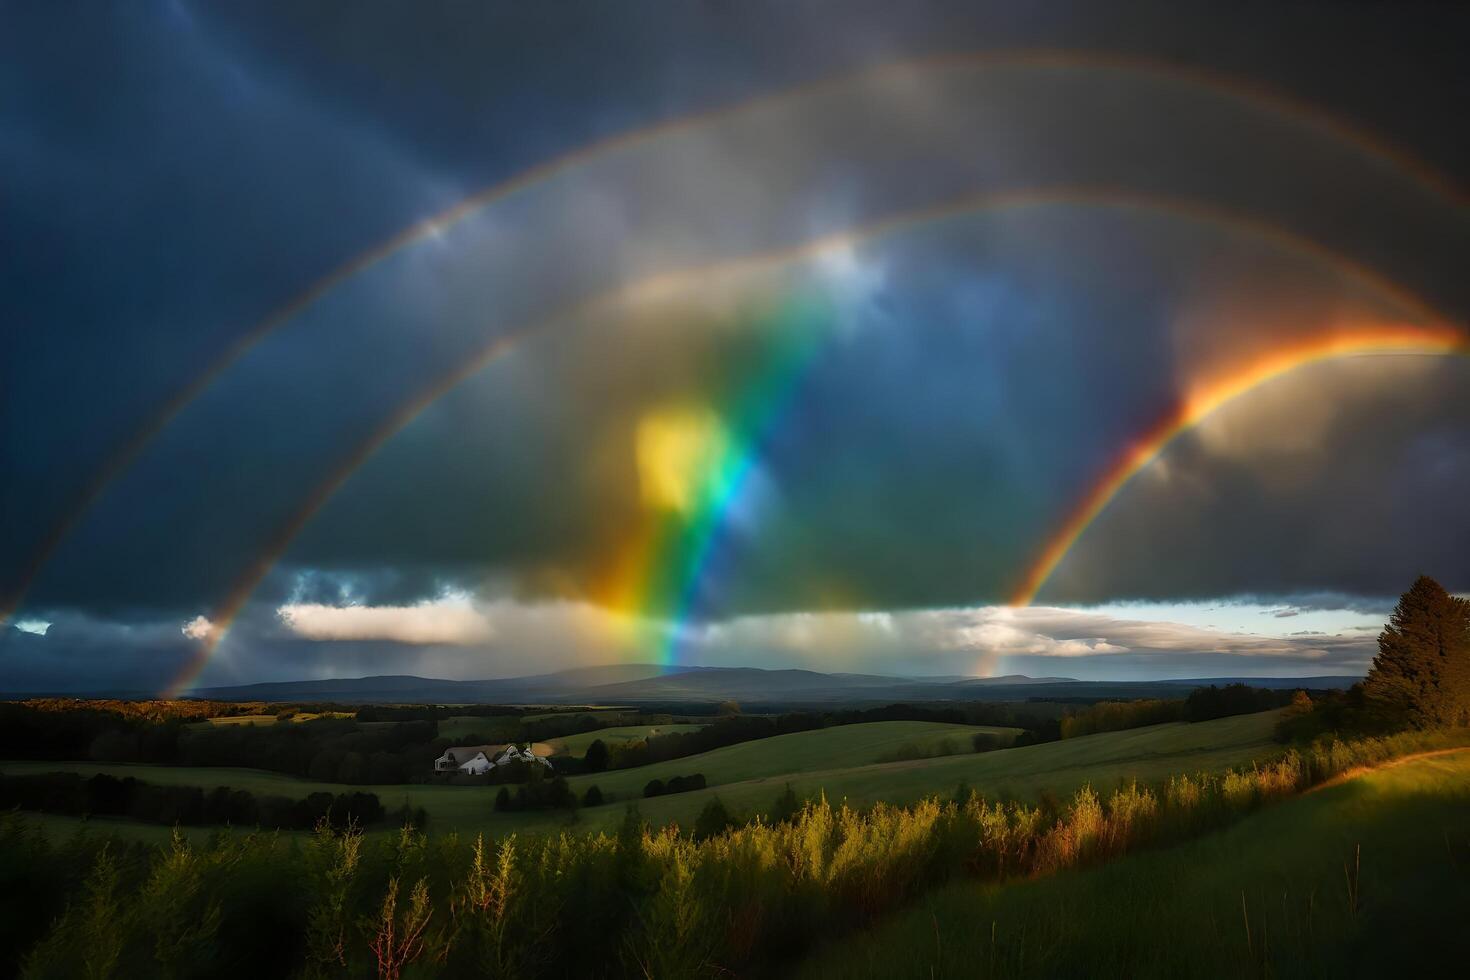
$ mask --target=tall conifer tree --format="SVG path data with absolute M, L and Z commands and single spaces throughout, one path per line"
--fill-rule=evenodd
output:
M 1365 684 L 1365 694 L 1375 702 L 1419 728 L 1470 724 L 1470 602 L 1450 595 L 1437 581 L 1421 575 L 1409 590 L 1401 596 L 1389 622 L 1378 638 L 1379 650 Z

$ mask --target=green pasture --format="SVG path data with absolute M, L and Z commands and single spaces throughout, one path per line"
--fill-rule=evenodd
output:
M 420 784 L 366 787 L 390 810 L 406 802 L 429 811 L 431 832 L 482 831 L 493 835 L 558 827 L 573 820 L 583 829 L 612 829 L 622 818 L 624 804 L 635 801 L 647 821 L 690 826 L 700 809 L 716 794 L 739 815 L 766 812 L 788 781 L 799 796 L 815 798 L 819 793 L 863 808 L 879 801 L 906 803 L 933 793 L 950 794 L 961 782 L 989 796 L 1035 800 L 1045 791 L 1064 797 L 1086 782 L 1103 788 L 1127 780 L 1156 781 L 1174 773 L 1221 769 L 1267 758 L 1279 750 L 1272 740 L 1276 711 L 1188 725 L 1180 723 L 1082 737 L 1048 744 L 904 762 L 873 763 L 899 745 L 1011 730 L 922 722 L 875 722 L 772 737 L 646 767 L 570 777 L 570 783 L 579 795 L 594 783 L 612 800 L 603 806 L 578 810 L 573 818 L 561 812 L 496 813 L 492 804 L 499 787 Z M 63 771 L 133 776 L 154 783 L 246 789 L 256 793 L 298 797 L 317 791 L 339 793 L 348 787 L 251 769 L 178 767 L 70 762 L 0 762 L 0 770 L 8 774 Z M 709 789 L 643 800 L 641 792 L 648 780 L 703 772 Z
M 834 942 L 810 957 L 798 975 L 808 978 L 1052 977 L 1457 976 L 1470 950 L 1463 917 L 1470 906 L 1470 750 L 1393 765 L 1264 809 L 1226 830 L 1172 848 L 1135 854 L 1096 868 L 1006 884 L 960 883 L 934 893 L 908 911 L 869 932 Z

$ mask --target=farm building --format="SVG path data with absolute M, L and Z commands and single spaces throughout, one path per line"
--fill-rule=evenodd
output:
M 509 762 L 516 761 L 527 763 L 539 763 L 549 768 L 551 764 L 548 759 L 532 751 L 530 746 L 519 747 L 513 744 L 507 747 L 500 757 L 495 760 L 495 765 L 501 765 Z
M 434 763 L 435 771 L 442 772 L 458 771 L 473 775 L 482 775 L 499 765 L 515 761 L 526 763 L 539 763 L 551 769 L 551 762 L 529 746 L 521 747 L 513 743 L 450 747 Z
M 448 772 L 459 770 L 476 774 L 482 774 L 489 771 L 493 764 L 490 760 L 501 753 L 507 746 L 500 744 L 461 746 L 448 748 L 434 763 L 435 771 Z

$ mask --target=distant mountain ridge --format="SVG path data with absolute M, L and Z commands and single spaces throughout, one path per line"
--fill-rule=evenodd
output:
M 735 701 L 778 704 L 889 703 L 900 701 L 939 702 L 946 701 L 1179 697 L 1191 687 L 1243 683 L 1273 689 L 1303 687 L 1311 689 L 1345 688 L 1362 679 L 1351 675 L 1281 678 L 1211 678 L 1134 681 L 1086 681 L 1062 677 L 1031 678 L 1021 674 L 989 678 L 913 677 L 746 667 L 664 667 L 653 663 L 595 666 L 522 677 L 462 681 L 399 675 L 275 682 L 201 689 L 191 696 L 210 700 L 333 701 L 348 703 L 468 703 L 629 704 L 687 701 Z

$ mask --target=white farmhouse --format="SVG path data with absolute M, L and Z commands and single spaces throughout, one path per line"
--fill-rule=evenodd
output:
M 548 768 L 552 768 L 549 760 L 535 753 L 529 745 L 522 747 L 512 744 L 481 745 L 450 747 L 435 761 L 434 766 L 436 772 L 461 772 L 473 775 L 484 775 L 497 766 L 511 762 L 538 763 Z
M 472 774 L 479 775 L 489 772 L 494 764 L 491 760 L 501 753 L 505 746 L 500 744 L 464 746 L 448 748 L 434 763 L 435 771 L 442 772 L 460 771 Z

